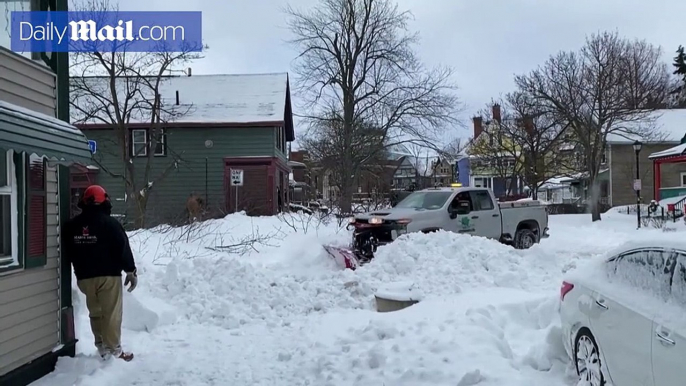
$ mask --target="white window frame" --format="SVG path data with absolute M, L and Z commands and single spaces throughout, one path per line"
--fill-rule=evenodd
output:
M 493 185 L 493 177 L 479 176 L 473 176 L 471 179 L 471 186 L 473 187 L 477 187 L 476 185 L 476 181 L 479 180 L 483 183 L 485 182 L 487 186 L 480 186 L 480 188 L 492 189 Z
M 680 182 L 682 187 L 686 187 L 686 172 L 681 172 L 680 175 Z
M 132 157 L 146 157 L 148 148 L 148 134 L 146 129 L 132 129 L 131 132 L 131 149 Z M 140 133 L 141 131 L 144 135 L 144 142 L 136 142 L 136 132 Z M 144 145 L 143 152 L 137 154 L 136 147 L 138 145 Z
M 18 183 L 16 175 L 16 166 L 14 162 L 13 151 L 8 149 L 5 153 L 7 164 L 7 169 L 3 172 L 8 173 L 8 185 L 0 187 L 0 195 L 6 196 L 10 195 L 10 202 L 11 214 L 10 219 L 11 225 L 11 256 L 0 256 L 0 267 L 5 268 L 20 265 L 19 256 L 19 251 L 18 206 L 18 193 L 16 187 Z
M 154 149 L 154 151 L 153 156 L 158 157 L 162 157 L 167 155 L 166 148 L 166 133 L 164 129 L 160 129 L 158 130 L 160 134 L 159 141 L 156 143 L 162 145 L 161 149 L 161 153 L 157 153 L 156 149 Z M 146 132 L 146 140 L 148 139 L 147 134 Z

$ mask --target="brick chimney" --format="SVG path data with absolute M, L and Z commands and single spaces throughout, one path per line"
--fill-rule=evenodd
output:
M 533 136 L 534 132 L 534 126 L 533 117 L 529 116 L 525 116 L 523 119 L 524 128 L 526 132 L 529 136 Z
M 498 104 L 494 104 L 492 107 L 492 114 L 493 120 L 494 120 L 499 123 L 501 123 L 501 106 Z
M 480 116 L 476 117 L 473 117 L 474 133 L 473 138 L 474 136 L 474 139 L 478 138 L 479 136 L 483 131 L 483 118 Z

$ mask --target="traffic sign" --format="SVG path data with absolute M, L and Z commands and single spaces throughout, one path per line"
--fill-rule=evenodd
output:
M 94 154 L 96 153 L 97 149 L 97 142 L 94 140 L 88 140 L 88 145 L 91 153 Z
M 231 169 L 230 173 L 231 179 L 231 186 L 243 186 L 243 180 L 244 174 L 243 170 L 239 169 Z

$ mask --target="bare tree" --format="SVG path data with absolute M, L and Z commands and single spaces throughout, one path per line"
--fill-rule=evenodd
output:
M 294 69 L 299 78 L 299 93 L 306 102 L 304 108 L 309 111 L 305 118 L 322 139 L 321 131 L 335 130 L 340 145 L 336 147 L 338 178 L 335 183 L 341 191 L 341 212 L 351 212 L 352 180 L 362 159 L 372 155 L 356 154 L 358 131 L 372 126 L 384 148 L 407 141 L 433 142 L 446 124 L 455 121 L 454 115 L 458 104 L 453 92 L 455 88 L 450 82 L 451 70 L 447 68 L 428 70 L 421 64 L 413 49 L 418 40 L 418 35 L 408 33 L 409 13 L 400 11 L 391 0 L 320 0 L 316 7 L 305 10 L 297 10 L 289 6 L 285 10 L 289 20 L 289 26 L 295 37 L 292 42 L 300 52 Z M 333 124 L 332 115 L 336 117 Z
M 605 32 L 588 37 L 586 43 L 579 52 L 561 52 L 549 58 L 545 64 L 528 74 L 514 77 L 518 91 L 527 94 L 541 113 L 552 114 L 558 119 L 567 123 L 579 148 L 590 185 L 592 220 L 596 221 L 601 219 L 598 203 L 600 189 L 598 179 L 602 157 L 605 150 L 608 135 L 613 134 L 632 139 L 651 140 L 658 134 L 652 124 L 657 100 L 665 100 L 669 75 L 665 64 L 661 60 L 661 50 L 644 41 L 634 41 L 622 38 L 616 33 Z
M 432 160 L 436 157 L 436 151 L 434 146 L 428 146 L 421 144 L 414 144 L 414 143 L 407 146 L 411 154 L 411 162 L 414 168 L 415 176 L 415 189 L 422 189 L 426 187 L 426 179 L 431 173 Z
M 438 153 L 443 156 L 448 158 L 457 159 L 461 157 L 466 155 L 466 151 L 468 147 L 468 143 L 462 140 L 464 139 L 458 137 L 451 140 L 444 146 L 440 149 Z
M 162 145 L 165 123 L 176 120 L 190 112 L 193 106 L 165 103 L 160 94 L 160 88 L 167 77 L 179 72 L 191 61 L 201 57 L 196 48 L 187 44 L 180 52 L 127 52 L 124 45 L 114 52 L 76 52 L 71 57 L 70 103 L 72 107 L 72 123 L 77 124 L 98 124 L 114 131 L 113 150 L 120 161 L 116 168 L 109 168 L 101 162 L 103 157 L 95 155 L 94 160 L 103 171 L 121 180 L 125 188 L 127 210 L 134 210 L 134 227 L 145 227 L 145 217 L 150 191 L 183 161 L 181 156 L 168 147 L 166 152 L 171 156 L 164 161 L 154 157 L 158 144 Z M 76 9 L 95 14 L 107 11 L 117 11 L 117 7 L 112 5 L 106 0 L 89 0 L 76 5 Z M 146 130 L 146 145 L 134 149 L 132 142 L 132 125 Z
M 489 165 L 497 176 L 513 181 L 519 177 L 531 190 L 533 200 L 537 198 L 538 189 L 550 178 L 576 171 L 579 169 L 569 167 L 564 157 L 562 137 L 567 127 L 555 115 L 539 111 L 529 95 L 519 92 L 514 92 L 506 95 L 503 100 L 496 103 L 499 114 L 496 120 L 492 116 L 493 109 L 485 109 L 481 114 L 494 123 L 490 129 L 483 132 L 483 137 L 471 150 L 478 155 L 480 161 Z M 508 194 L 512 193 L 513 184 L 511 182 Z

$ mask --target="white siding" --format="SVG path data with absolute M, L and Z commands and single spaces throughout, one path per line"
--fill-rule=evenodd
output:
M 46 170 L 47 212 L 47 264 L 43 267 L 19 271 L 15 273 L 0 277 L 0 376 L 52 351 L 59 343 L 59 306 L 58 197 L 57 168 L 49 165 Z

